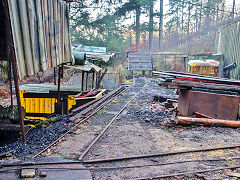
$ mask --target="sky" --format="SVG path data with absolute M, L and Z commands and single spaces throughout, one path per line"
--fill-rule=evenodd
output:
M 127 26 L 128 25 L 129 25 L 133 24 L 135 15 L 133 14 L 135 13 L 131 13 L 132 14 L 128 14 L 130 15 L 128 16 L 132 18 L 128 20 L 126 20 L 122 23 Z M 95 19 L 99 16 L 99 13 L 101 13 L 101 9 L 93 9 L 91 15 L 92 13 L 92 18 Z M 169 0 L 163 0 L 164 6 L 164 14 L 166 14 L 169 8 L 168 6 Z M 160 0 L 157 0 L 155 4 L 154 8 L 156 12 L 159 12 L 160 8 Z M 141 19 L 141 23 L 146 22 L 150 21 L 149 20 L 149 17 L 146 15 L 142 15 L 140 19 Z M 233 0 L 224 0 L 226 1 L 226 5 L 230 7 L 232 7 Z M 236 6 L 236 10 L 237 8 L 240 12 L 240 0 L 235 0 Z M 154 21 L 157 22 L 159 21 L 159 18 L 154 18 Z M 164 20 L 164 25 L 167 20 L 167 17 L 165 17 Z M 127 2 L 129 0 L 123 0 L 123 2 Z

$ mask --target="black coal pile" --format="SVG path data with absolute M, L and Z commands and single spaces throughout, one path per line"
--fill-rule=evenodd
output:
M 135 83 L 134 87 L 144 87 L 142 86 L 146 85 L 146 81 L 144 77 L 139 77 L 141 78 L 135 78 L 135 81 L 134 79 Z
M 167 89 L 163 87 L 157 85 L 156 81 L 157 80 L 148 78 L 149 79 L 140 78 L 136 78 L 135 81 L 135 87 L 140 87 L 142 88 L 137 91 L 141 93 L 139 93 L 136 98 L 136 104 L 138 104 L 138 109 L 131 110 L 137 118 L 138 119 L 142 121 L 150 122 L 150 123 L 158 125 L 170 119 L 172 112 L 168 109 L 161 103 L 157 102 L 154 102 L 154 96 L 160 96 L 165 97 L 165 100 L 173 98 L 177 98 L 175 94 L 173 89 Z
M 69 122 L 68 117 L 66 116 L 60 116 L 59 114 L 55 120 L 48 125 L 40 126 L 36 128 L 31 130 L 27 135 L 26 140 L 27 138 L 26 145 L 22 140 L 18 140 L 15 142 L 1 146 L 0 147 L 0 153 L 2 153 L 12 151 L 12 154 L 16 157 L 23 157 L 32 156 L 36 154 L 45 148 L 51 143 L 61 136 L 63 134 L 69 130 L 70 128 L 74 126 L 72 122 Z
M 159 103 L 151 103 L 153 104 L 148 104 L 142 107 L 136 111 L 135 112 L 134 114 L 139 120 L 148 122 L 152 123 L 156 125 L 160 125 L 161 123 L 169 120 L 171 116 L 172 112 L 171 112 L 162 105 Z

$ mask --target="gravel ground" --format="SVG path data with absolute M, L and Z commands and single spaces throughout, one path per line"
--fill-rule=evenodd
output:
M 163 122 L 169 121 L 171 113 L 168 109 L 164 108 L 163 104 L 152 100 L 154 95 L 162 95 L 166 97 L 175 97 L 173 90 L 166 89 L 162 87 L 157 86 L 155 80 L 150 78 L 135 78 L 135 84 L 115 98 L 111 103 L 101 110 L 84 124 L 80 126 L 74 133 L 70 134 L 56 146 L 44 156 L 49 157 L 58 157 L 70 159 L 78 159 L 81 154 L 91 142 L 101 131 L 114 116 L 131 98 L 137 94 L 136 98 L 129 105 L 92 148 L 84 159 L 85 160 L 137 155 L 195 149 L 237 145 L 240 138 L 240 129 L 223 128 L 219 127 L 185 126 L 180 126 L 166 127 Z M 194 153 L 190 153 L 178 155 L 131 160 L 107 163 L 99 163 L 90 166 L 99 167 L 114 167 L 136 165 L 142 165 L 191 160 L 204 160 L 206 161 L 171 164 L 159 166 L 147 166 L 139 168 L 131 168 L 104 170 L 91 170 L 94 179 L 133 179 L 153 177 L 166 174 L 190 171 L 228 166 L 233 166 L 238 165 L 240 161 L 232 159 L 240 156 L 240 150 L 238 148 L 233 149 Z M 233 170 L 228 170 L 174 177 L 168 179 L 237 179 L 235 176 L 240 174 L 240 168 Z M 227 161 L 218 161 L 224 157 Z

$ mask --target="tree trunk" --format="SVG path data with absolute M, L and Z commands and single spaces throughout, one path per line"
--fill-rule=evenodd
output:
M 195 13 L 195 19 L 196 17 L 195 24 L 195 32 L 199 31 L 198 30 L 198 10 L 196 8 Z
M 182 3 L 182 13 L 181 11 L 182 15 L 181 19 L 181 23 L 182 35 L 184 32 L 184 0 Z
M 235 0 L 233 0 L 232 13 L 232 18 L 234 18 L 235 10 Z
M 201 0 L 200 5 L 199 19 L 199 24 L 198 28 L 200 31 L 202 20 L 202 0 Z
M 160 14 L 159 29 L 159 51 L 161 51 L 163 47 L 163 0 L 160 0 Z
M 149 24 L 149 51 L 153 50 L 152 49 L 153 37 L 153 11 L 154 5 L 153 0 L 150 0 L 150 9 Z
M 177 4 L 176 11 L 177 22 L 176 23 L 176 31 L 177 37 L 178 39 L 179 29 L 179 4 Z
M 140 18 L 141 12 L 140 7 L 138 8 L 136 8 L 136 30 L 135 28 L 136 36 L 136 46 L 138 47 L 140 43 Z
M 189 36 L 190 30 L 190 18 L 191 14 L 190 7 L 190 3 L 189 1 L 188 12 L 188 17 L 187 30 Z
M 225 3 L 223 1 L 222 8 L 222 21 L 224 18 L 224 13 L 225 7 Z

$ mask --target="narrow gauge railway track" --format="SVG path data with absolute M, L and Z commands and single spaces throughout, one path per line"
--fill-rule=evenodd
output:
M 136 85 L 137 87 L 138 88 L 140 88 L 134 96 L 125 104 L 115 116 L 111 119 L 107 125 L 100 133 L 89 145 L 80 156 L 79 159 L 81 161 L 83 161 L 83 159 L 87 154 L 90 150 L 97 142 L 102 136 L 106 131 L 119 116 L 123 111 L 141 92 L 141 90 L 147 86 L 147 84 L 146 80 L 144 80 L 145 84 L 146 85 L 138 87 L 136 81 L 135 77 L 133 80 L 134 80 L 134 84 L 132 88 L 135 88 Z
M 140 91 L 132 97 L 123 107 L 112 119 L 96 138 L 92 141 L 79 158 L 79 161 L 59 162 L 28 163 L 18 164 L 2 165 L 2 169 L 0 169 L 0 172 L 4 172 L 13 170 L 17 170 L 23 166 L 27 166 L 30 168 L 34 167 L 34 168 L 54 170 L 90 170 L 94 171 L 95 170 L 99 170 L 106 171 L 116 169 L 139 168 L 143 168 L 147 167 L 156 166 L 160 167 L 161 166 L 179 164 L 197 162 L 229 162 L 229 157 L 216 158 L 210 159 L 203 159 L 189 160 L 175 161 L 159 163 L 141 163 L 137 165 L 129 165 L 127 162 L 127 165 L 116 166 L 115 163 L 118 161 L 145 158 L 157 157 L 168 156 L 172 156 L 180 154 L 187 153 L 191 154 L 194 153 L 214 151 L 226 149 L 230 149 L 239 148 L 240 145 L 217 147 L 206 148 L 189 150 L 172 152 L 162 152 L 154 154 L 148 154 L 132 156 L 127 156 L 115 158 L 101 159 L 83 160 L 86 155 L 102 136 L 106 131 L 118 117 L 121 113 L 136 97 L 140 93 Z M 235 166 L 234 165 L 218 164 L 217 168 L 210 168 L 198 169 L 200 170 L 195 169 L 192 171 L 170 173 L 168 174 L 159 174 L 151 177 L 145 176 L 147 177 L 139 179 L 154 179 L 169 178 L 177 176 L 182 176 L 186 174 L 194 174 L 197 178 L 200 173 L 204 173 L 208 172 L 221 171 L 227 169 L 235 169 L 240 168 L 239 164 Z M 79 164 L 81 163 L 87 165 L 87 168 L 56 168 L 51 165 L 66 164 Z M 115 164 L 112 166 L 104 166 L 104 163 L 109 163 L 111 162 Z M 230 160 L 239 160 L 240 157 L 234 157 Z
M 74 120 L 78 118 L 78 117 L 82 117 L 84 116 L 86 117 L 81 120 L 73 127 L 65 133 L 62 135 L 56 140 L 50 144 L 44 149 L 33 156 L 32 158 L 35 158 L 39 156 L 48 150 L 48 149 L 57 144 L 68 134 L 71 132 L 75 131 L 78 127 L 79 125 L 85 122 L 91 117 L 99 110 L 112 101 L 113 99 L 114 98 L 111 98 L 116 96 L 127 89 L 126 86 L 122 86 L 115 90 L 116 91 L 111 92 L 104 96 L 98 99 L 92 101 L 74 109 L 70 115 L 70 120 Z M 108 128 L 112 123 L 121 113 L 127 106 L 130 102 L 134 100 L 136 96 L 141 92 L 139 90 L 138 93 L 118 112 L 110 122 L 103 130 L 93 141 L 86 149 L 80 157 L 80 160 L 82 160 L 88 152 L 90 149 L 97 141 Z M 135 78 L 134 79 L 133 78 L 134 82 L 133 88 L 136 85 Z M 145 81 L 145 85 L 144 87 L 148 84 Z M 142 89 L 143 89 L 143 87 L 136 87 Z
M 84 118 L 78 121 L 75 125 L 75 126 L 70 129 L 65 133 L 62 135 L 57 139 L 50 144 L 44 149 L 33 156 L 32 158 L 35 158 L 39 156 L 48 150 L 48 149 L 57 144 L 68 134 L 76 130 L 80 124 L 84 123 L 85 122 L 91 117 L 99 110 L 112 101 L 114 97 L 118 95 L 127 89 L 127 87 L 126 86 L 122 86 L 120 87 L 114 91 L 107 94 L 98 99 L 91 101 L 90 102 L 79 107 L 73 110 L 71 114 L 69 116 L 71 117 L 68 119 L 73 120 L 75 120 L 79 118 L 80 117 L 84 117 Z

